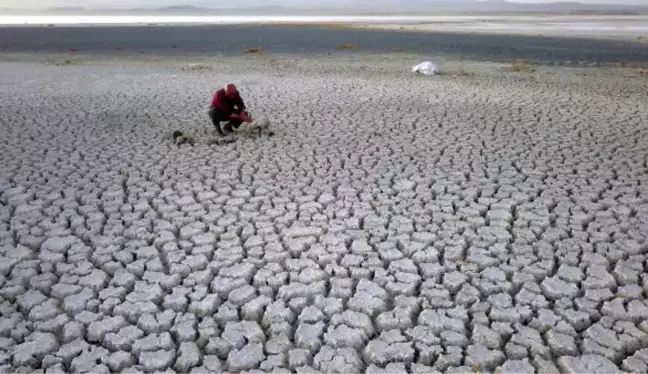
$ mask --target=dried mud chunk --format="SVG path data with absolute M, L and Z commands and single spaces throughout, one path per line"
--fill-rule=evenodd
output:
M 466 354 L 467 352 L 466 364 L 472 367 L 476 366 L 482 368 L 482 370 L 493 370 L 507 359 L 502 352 L 498 350 L 490 350 L 484 346 L 480 345 L 472 345 L 467 348 Z
M 230 371 L 238 372 L 239 371 L 251 369 L 255 367 L 265 359 L 265 357 L 262 344 L 258 343 L 249 343 L 239 350 L 235 350 L 229 353 L 227 360 L 227 365 Z
M 564 373 L 589 373 L 600 374 L 619 373 L 621 372 L 613 362 L 601 356 L 587 354 L 579 357 L 569 356 L 563 356 L 557 359 L 557 367 Z
M 18 366 L 37 366 L 39 361 L 49 353 L 55 351 L 58 347 L 58 343 L 56 337 L 50 333 L 35 332 L 27 337 L 24 343 L 16 345 L 12 349 L 12 362 Z
M 325 346 L 314 356 L 313 363 L 315 367 L 323 372 L 334 373 L 340 373 L 359 372 L 363 367 L 363 363 L 356 350 L 349 348 L 340 348 L 336 349 L 329 346 Z
M 497 374 L 503 374 L 507 373 L 514 374 L 525 374 L 527 373 L 532 374 L 536 372 L 536 370 L 532 364 L 528 362 L 525 358 L 524 360 L 508 360 L 503 364 L 496 369 L 495 372 Z

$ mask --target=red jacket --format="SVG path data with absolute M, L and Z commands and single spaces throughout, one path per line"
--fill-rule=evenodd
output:
M 231 98 L 226 95 L 224 88 L 220 88 L 214 95 L 210 104 L 210 108 L 217 108 L 227 114 L 231 114 L 235 113 L 235 106 L 239 113 L 240 112 L 246 109 L 245 105 L 239 94 L 235 98 Z

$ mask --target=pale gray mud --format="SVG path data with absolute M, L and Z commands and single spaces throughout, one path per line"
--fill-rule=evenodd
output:
M 416 76 L 408 70 L 412 60 L 395 57 L 235 58 L 204 62 L 206 68 L 183 70 L 184 63 L 133 61 L 71 63 L 65 66 L 18 62 L 0 64 L 0 370 L 19 372 L 316 372 L 646 372 L 648 366 L 647 196 L 648 100 L 645 77 L 624 77 L 625 72 L 548 68 L 532 73 L 511 73 L 494 66 L 477 67 L 473 76 Z M 232 144 L 209 145 L 215 134 L 205 112 L 212 92 L 228 81 L 236 82 L 253 113 L 271 118 L 275 137 L 241 137 Z M 195 146 L 173 146 L 167 135 L 177 128 L 196 138 Z

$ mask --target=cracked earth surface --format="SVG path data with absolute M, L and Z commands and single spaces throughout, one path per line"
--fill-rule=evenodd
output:
M 392 71 L 388 61 L 360 69 L 356 60 L 282 60 L 265 70 L 243 58 L 234 64 L 214 62 L 215 68 L 199 74 L 157 64 L 52 66 L 6 63 L 0 69 L 0 144 L 0 369 L 5 371 L 70 372 L 416 372 L 646 372 L 648 368 L 648 290 L 647 263 L 648 203 L 646 199 L 648 103 L 644 83 L 622 77 L 582 76 L 560 70 L 530 76 L 495 73 L 463 78 L 443 76 L 429 79 Z M 212 91 L 227 81 L 237 81 L 251 109 L 272 119 L 276 137 L 242 138 L 231 144 L 208 145 L 212 133 L 205 109 Z M 196 137 L 196 147 L 174 147 L 164 136 L 176 128 Z

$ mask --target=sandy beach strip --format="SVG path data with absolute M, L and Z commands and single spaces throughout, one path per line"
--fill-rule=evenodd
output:
M 645 372 L 648 310 L 644 272 L 648 257 L 648 122 L 648 72 L 639 68 L 564 66 L 509 62 L 548 53 L 587 62 L 585 46 L 566 52 L 551 42 L 500 44 L 502 62 L 442 57 L 438 76 L 412 74 L 410 67 L 451 42 L 448 36 L 337 31 L 321 34 L 306 30 L 290 39 L 287 29 L 242 28 L 95 28 L 88 34 L 57 27 L 50 29 L 2 29 L 0 37 L 0 181 L 0 370 L 10 372 L 240 372 L 257 370 L 279 372 L 593 372 Z M 236 82 L 253 116 L 269 117 L 275 136 L 234 135 L 235 142 L 214 144 L 217 135 L 206 113 L 212 93 L 228 82 Z M 495 39 L 461 36 L 453 40 L 467 54 L 496 59 L 486 41 Z M 627 46 L 597 41 L 608 61 L 634 55 Z M 367 53 L 363 49 L 389 49 L 408 39 L 427 52 Z M 169 136 L 176 129 L 195 139 L 195 145 L 175 146 Z M 244 53 L 253 39 L 266 53 Z M 359 44 L 356 49 L 336 50 L 342 42 Z

